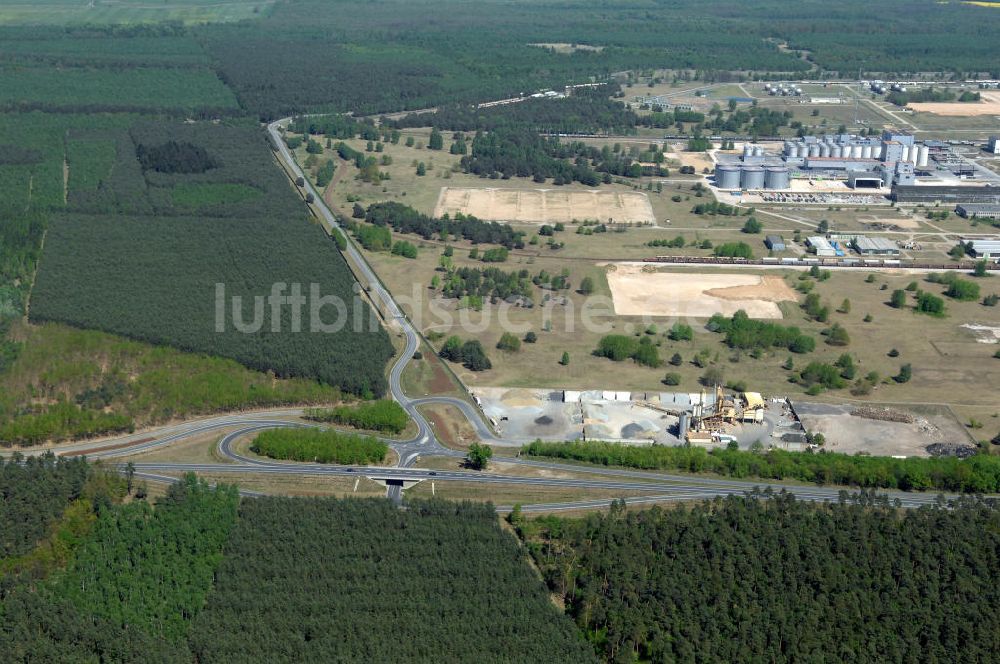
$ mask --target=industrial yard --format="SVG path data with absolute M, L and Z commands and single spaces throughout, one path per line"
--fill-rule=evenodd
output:
M 902 404 L 877 405 L 831 403 L 763 397 L 756 393 L 732 393 L 718 388 L 692 393 L 664 392 L 649 393 L 608 390 L 561 390 L 481 387 L 473 389 L 474 398 L 505 439 L 520 442 L 535 441 L 596 440 L 638 445 L 663 445 L 692 444 L 710 448 L 729 445 L 747 449 L 756 446 L 801 452 L 810 448 L 842 453 L 900 457 L 961 456 L 974 453 L 975 442 L 948 407 Z

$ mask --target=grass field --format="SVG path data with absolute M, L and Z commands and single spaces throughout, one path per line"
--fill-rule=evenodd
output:
M 258 17 L 269 11 L 274 0 L 173 0 L 158 5 L 144 0 L 94 0 L 88 3 L 75 0 L 7 0 L 0 9 L 0 25 L 49 24 L 53 25 L 96 24 L 127 24 L 165 22 L 177 22 L 189 24 L 238 21 Z

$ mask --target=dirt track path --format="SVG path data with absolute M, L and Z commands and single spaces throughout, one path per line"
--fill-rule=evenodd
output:
M 345 218 L 350 216 L 350 212 L 341 207 L 338 203 L 334 201 L 334 191 L 338 183 L 342 181 L 346 176 L 348 171 L 351 167 L 350 162 L 338 158 L 336 163 L 337 167 L 331 180 L 323 191 L 322 196 L 323 200 L 331 210 Z

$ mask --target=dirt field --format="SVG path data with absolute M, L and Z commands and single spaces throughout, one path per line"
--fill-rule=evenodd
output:
M 718 313 L 728 316 L 743 308 L 752 318 L 779 319 L 784 317 L 776 302 L 797 299 L 796 295 L 781 277 L 744 274 L 655 272 L 653 266 L 631 263 L 609 264 L 607 276 L 617 315 L 637 315 L 706 318 Z
M 977 103 L 971 102 L 965 103 L 959 102 L 937 103 L 929 102 L 908 104 L 908 106 L 919 112 L 926 112 L 941 115 L 967 117 L 989 115 L 1000 115 L 1000 93 L 990 92 L 981 92 L 982 101 Z
M 937 443 L 968 445 L 972 442 L 963 427 L 945 406 L 912 406 L 893 404 L 888 409 L 908 414 L 915 420 L 911 423 L 880 421 L 851 415 L 856 406 L 803 402 L 796 402 L 796 411 L 806 429 L 814 433 L 822 433 L 826 440 L 826 450 L 848 454 L 866 453 L 879 456 L 899 455 L 904 456 L 929 456 L 927 446 Z
M 482 219 L 502 221 L 544 223 L 570 222 L 574 220 L 607 220 L 655 223 L 652 207 L 646 194 L 630 192 L 612 192 L 604 190 L 582 191 L 569 191 L 545 189 L 518 190 L 487 188 L 483 189 L 442 187 L 434 213 L 435 217 L 457 213 L 470 214 Z

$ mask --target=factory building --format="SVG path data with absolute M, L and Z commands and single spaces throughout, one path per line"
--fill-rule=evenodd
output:
M 880 172 L 873 171 L 852 170 L 848 172 L 848 184 L 852 189 L 867 188 L 880 189 L 883 185 L 883 178 Z
M 781 235 L 767 235 L 765 238 L 765 246 L 772 251 L 783 251 L 787 248 Z
M 967 203 L 956 206 L 956 213 L 964 218 L 993 219 L 1000 219 L 1000 204 L 983 204 Z
M 896 243 L 888 238 L 880 237 L 859 236 L 854 237 L 851 242 L 852 246 L 859 254 L 867 256 L 898 256 L 900 252 Z
M 971 240 L 972 250 L 976 258 L 983 259 L 990 261 L 996 262 L 1000 261 L 1000 240 Z
M 821 236 L 812 236 L 807 239 L 807 245 L 815 251 L 816 256 L 821 257 L 830 257 L 845 256 L 844 252 L 832 242 Z
M 896 203 L 951 204 L 977 203 L 992 204 L 1000 204 L 1000 187 L 980 186 L 925 186 L 894 184 L 892 190 L 891 197 Z

